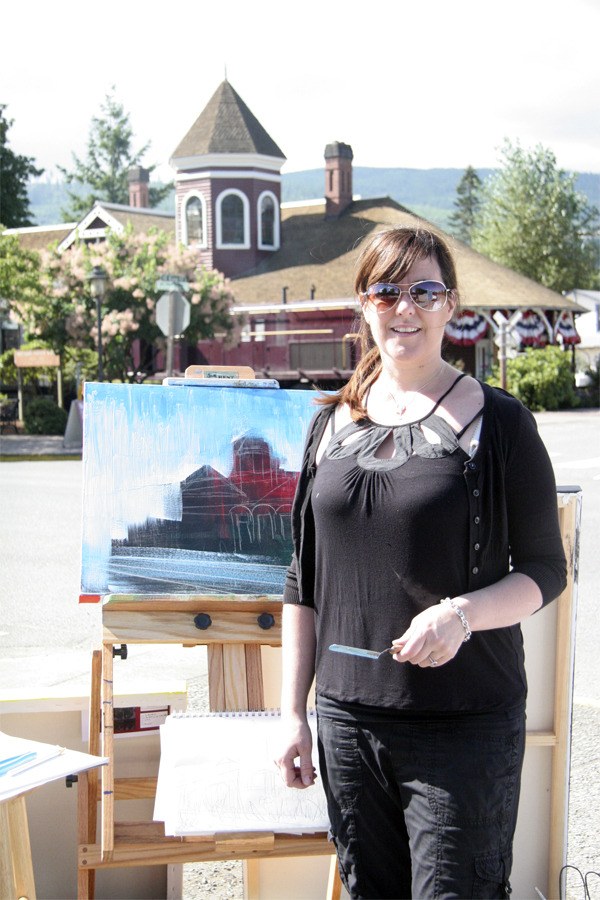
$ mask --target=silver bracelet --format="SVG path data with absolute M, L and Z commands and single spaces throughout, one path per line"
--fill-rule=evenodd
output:
M 457 603 L 449 597 L 445 597 L 440 600 L 440 603 L 448 604 L 460 618 L 465 634 L 463 641 L 464 642 L 468 641 L 471 637 L 472 632 L 471 631 L 467 620 L 463 611 Z

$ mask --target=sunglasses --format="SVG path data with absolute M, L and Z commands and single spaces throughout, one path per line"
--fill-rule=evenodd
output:
M 407 293 L 414 304 L 425 311 L 438 311 L 445 306 L 450 291 L 442 282 L 431 280 L 416 282 L 403 289 L 401 285 L 390 283 L 376 283 L 370 286 L 361 294 L 381 313 L 393 309 L 399 301 L 403 293 Z

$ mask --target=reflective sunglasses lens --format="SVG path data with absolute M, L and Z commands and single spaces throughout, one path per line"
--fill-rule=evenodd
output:
M 446 301 L 446 288 L 443 283 L 435 281 L 423 281 L 411 286 L 410 291 L 411 298 L 416 305 L 422 308 L 432 311 L 442 308 Z
M 378 307 L 383 309 L 392 308 L 398 301 L 400 294 L 400 290 L 397 285 L 386 283 L 378 283 L 368 287 L 367 294 L 368 299 Z

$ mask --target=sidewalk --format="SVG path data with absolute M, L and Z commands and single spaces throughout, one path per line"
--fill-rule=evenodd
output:
M 52 436 L 43 436 L 19 434 L 1 434 L 0 439 L 0 461 L 23 460 L 40 460 L 49 458 L 66 459 L 81 459 L 83 448 L 71 445 L 65 445 L 65 440 L 62 435 Z
M 63 436 L 40 436 L 20 434 L 2 434 L 0 438 L 0 460 L 8 461 L 18 459 L 40 460 L 50 458 L 80 459 L 82 455 L 82 448 L 71 444 L 65 445 L 65 440 Z M 536 420 L 541 423 L 562 420 L 566 422 L 572 421 L 577 417 L 599 416 L 599 409 L 580 409 L 552 412 L 546 412 L 534 413 Z

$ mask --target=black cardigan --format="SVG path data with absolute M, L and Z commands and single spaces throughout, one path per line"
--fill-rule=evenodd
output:
M 474 457 L 465 463 L 464 474 L 470 505 L 470 559 L 463 592 L 470 592 L 497 582 L 511 570 L 528 575 L 540 587 L 544 605 L 557 597 L 566 587 L 566 562 L 559 529 L 555 481 L 551 463 L 532 414 L 515 398 L 503 390 L 482 383 L 484 403 L 479 447 Z M 288 570 L 284 592 L 284 602 L 313 606 L 313 590 L 315 574 L 315 534 L 311 498 L 316 452 L 334 407 L 326 406 L 317 411 L 310 425 L 292 512 L 293 558 Z

